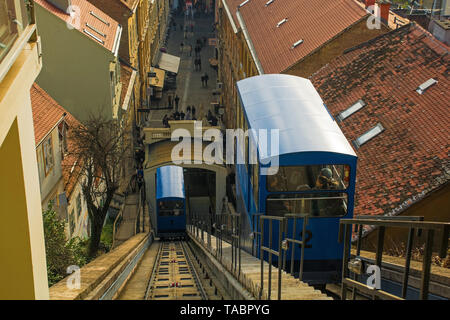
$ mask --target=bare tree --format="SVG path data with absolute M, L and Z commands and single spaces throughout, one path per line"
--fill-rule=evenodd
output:
M 69 145 L 69 154 L 76 159 L 76 165 L 80 173 L 82 191 L 87 203 L 91 234 L 89 244 L 88 255 L 91 259 L 96 255 L 99 247 L 101 234 L 104 222 L 113 197 L 119 186 L 124 160 L 130 155 L 129 144 L 125 142 L 125 134 L 116 120 L 107 120 L 100 116 L 93 116 L 85 124 L 70 128 L 68 137 Z

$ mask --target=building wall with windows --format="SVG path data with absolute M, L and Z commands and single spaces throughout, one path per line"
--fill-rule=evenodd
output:
M 69 18 L 58 11 L 48 2 L 44 0 L 36 0 L 36 17 L 42 40 L 43 69 L 37 80 L 38 84 L 53 98 L 61 105 L 82 122 L 87 121 L 91 115 L 101 114 L 107 118 L 112 119 L 114 112 L 119 106 L 121 86 L 120 77 L 120 67 L 117 54 L 118 38 L 121 34 L 121 28 L 116 21 L 107 16 L 99 9 L 85 1 L 81 7 L 80 30 L 68 23 Z M 85 20 L 90 25 L 95 22 L 101 25 L 105 24 L 89 13 L 93 13 L 109 24 L 108 30 L 98 31 L 106 35 L 105 38 L 85 28 Z M 80 0 L 72 1 L 72 5 L 81 5 Z M 76 18 L 72 23 L 77 24 Z
M 59 207 L 59 198 L 58 196 L 64 192 L 64 186 L 62 178 L 62 174 L 61 161 L 62 159 L 60 147 L 59 132 L 57 127 L 48 134 L 40 144 L 36 146 L 36 155 L 38 163 L 39 179 L 41 193 L 42 205 L 43 209 L 46 209 L 49 201 L 53 201 L 54 208 Z
M 256 65 L 252 59 L 250 51 L 243 35 L 236 15 L 235 8 L 241 2 L 234 0 L 221 0 L 218 4 L 219 19 L 218 40 L 219 44 L 218 48 L 219 56 L 219 78 L 218 82 L 222 83 L 221 99 L 221 103 L 225 108 L 225 123 L 228 128 L 235 128 L 239 127 L 237 121 L 239 109 L 235 107 L 240 103 L 235 85 L 236 82 L 247 77 L 258 75 Z
M 34 18 L 33 1 L 30 6 L 26 6 L 24 1 L 9 0 L 0 2 L 0 70 L 0 222 L 0 299 L 49 299 L 47 271 L 37 164 L 34 139 L 32 111 L 30 99 L 30 88 L 41 70 L 42 62 L 39 53 L 40 44 Z M 16 18 L 21 24 L 12 23 Z

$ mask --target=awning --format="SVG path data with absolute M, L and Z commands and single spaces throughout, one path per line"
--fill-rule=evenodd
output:
M 155 73 L 156 76 L 154 77 L 150 77 L 150 86 L 153 86 L 163 88 L 164 84 L 165 75 L 165 71 L 157 68 L 152 67 L 150 71 L 151 73 Z
M 175 73 L 179 73 L 178 72 L 180 61 L 180 57 L 175 56 L 165 53 L 161 52 L 159 62 L 158 64 L 160 69 Z

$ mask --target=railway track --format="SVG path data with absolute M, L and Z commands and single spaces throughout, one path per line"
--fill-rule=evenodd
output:
M 192 254 L 189 247 L 185 241 L 172 241 L 170 242 L 161 242 L 150 279 L 147 288 L 145 296 L 145 300 L 205 300 L 209 298 L 204 289 L 201 277 L 194 263 Z

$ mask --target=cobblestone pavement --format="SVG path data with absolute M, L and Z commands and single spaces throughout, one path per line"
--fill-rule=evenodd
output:
M 152 101 L 152 106 L 163 106 L 168 105 L 168 94 L 176 95 L 180 98 L 178 110 L 186 113 L 187 106 L 195 106 L 197 120 L 203 120 L 203 125 L 207 126 L 206 117 L 209 109 L 215 115 L 215 111 L 211 103 L 218 101 L 218 95 L 214 96 L 212 92 L 216 89 L 217 73 L 210 65 L 209 58 L 215 58 L 215 46 L 209 45 L 208 38 L 216 38 L 213 28 L 214 18 L 212 14 L 207 16 L 203 15 L 196 15 L 193 20 L 186 20 L 182 14 L 175 16 L 176 29 L 172 26 L 170 31 L 166 49 L 168 54 L 181 57 L 179 71 L 177 77 L 177 90 L 163 91 L 163 97 L 158 101 Z M 164 109 L 160 110 L 150 110 L 149 125 L 152 127 L 162 127 L 162 120 L 165 114 L 169 115 L 175 111 L 174 109 Z M 196 71 L 194 65 L 196 40 L 204 37 L 207 40 L 200 53 L 201 61 L 201 71 Z M 206 87 L 202 86 L 201 76 L 207 72 L 209 79 Z M 189 32 L 185 33 L 183 28 L 186 24 Z M 193 32 L 190 32 L 190 24 L 192 23 L 194 27 Z M 183 50 L 180 45 L 183 41 Z M 190 46 L 192 46 L 192 51 L 190 54 Z

